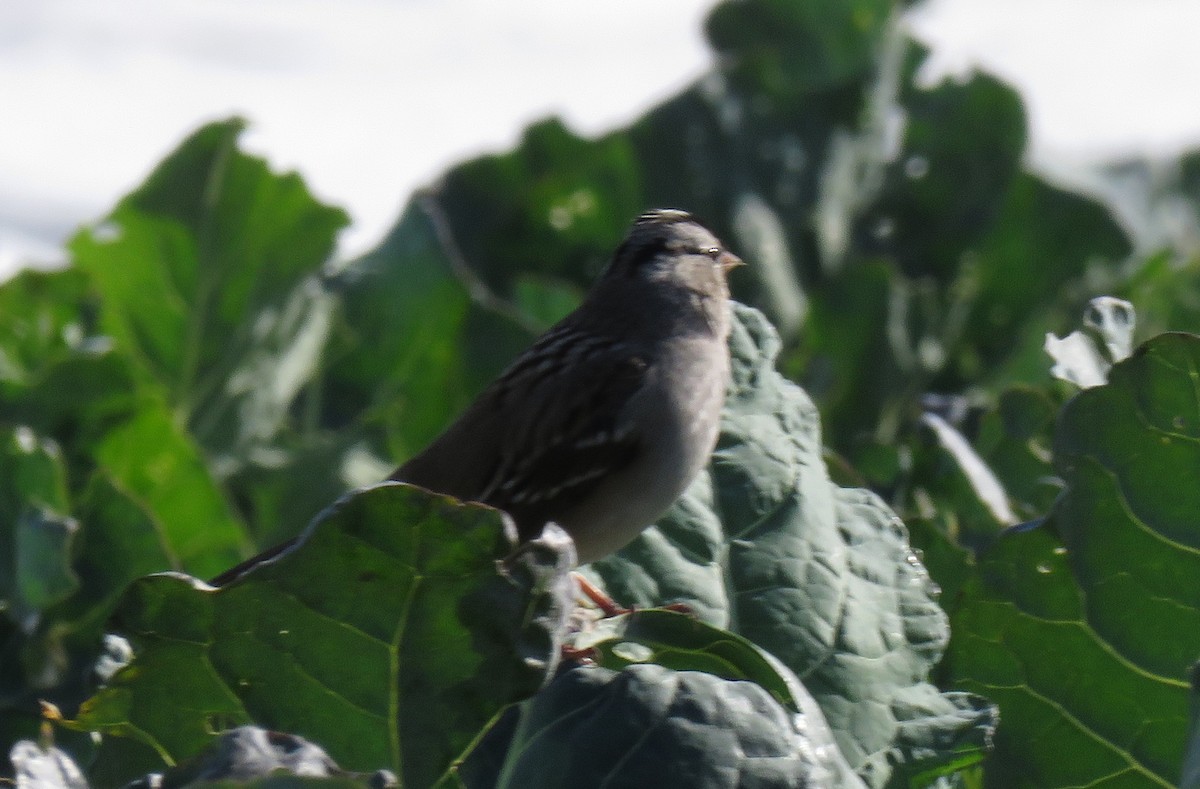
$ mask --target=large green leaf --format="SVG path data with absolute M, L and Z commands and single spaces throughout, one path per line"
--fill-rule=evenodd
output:
M 775 0 L 749 0 L 719 4 L 708 22 L 708 36 L 720 54 L 720 67 L 626 127 L 594 139 L 580 138 L 554 119 L 532 125 L 516 150 L 467 162 L 451 169 L 426 195 L 443 219 L 442 236 L 452 241 L 453 265 L 490 289 L 488 297 L 511 303 L 522 276 L 546 283 L 589 284 L 617 245 L 631 217 L 648 208 L 671 205 L 693 211 L 755 263 L 734 285 L 742 296 L 752 296 L 793 335 L 803 314 L 801 283 L 818 275 L 812 212 L 821 192 L 824 163 L 834 141 L 859 124 L 865 94 L 876 81 L 878 61 L 897 58 L 883 52 L 883 39 L 895 31 L 892 0 L 861 0 L 800 6 Z
M 729 68 L 736 76 L 750 71 L 751 86 L 764 86 L 775 92 L 821 89 L 862 77 L 873 65 L 877 54 L 875 46 L 897 5 L 893 0 L 819 0 L 800 4 L 779 0 L 726 0 L 715 8 L 706 23 L 708 37 L 714 49 L 732 63 Z
M 0 304 L 7 334 L 0 334 L 0 384 L 0 423 L 29 426 L 37 434 L 56 441 L 67 466 L 65 478 L 74 494 L 79 494 L 98 469 L 155 520 L 170 561 L 148 569 L 179 568 L 202 575 L 214 573 L 236 561 L 247 547 L 244 533 L 212 475 L 208 459 L 168 402 L 165 386 L 149 377 L 128 352 L 139 352 L 138 345 L 97 334 L 97 305 L 78 269 L 50 274 L 25 273 L 0 287 Z M 108 556 L 108 561 L 141 563 L 141 558 Z M 105 273 L 124 283 L 120 271 Z M 70 514 L 64 499 L 59 513 Z
M 95 318 L 86 278 L 78 271 L 39 272 L 26 270 L 0 285 L 0 393 L 6 402 L 12 398 L 14 390 L 33 384 L 45 371 L 90 333 L 89 318 Z
M 969 313 L 964 323 L 964 341 L 955 363 L 956 373 L 967 378 L 984 377 L 1005 386 L 1018 381 L 1036 382 L 1044 379 L 1045 361 L 1042 344 L 1046 332 L 1076 325 L 1089 297 L 1104 295 L 1105 282 L 1114 277 L 1115 267 L 1131 253 L 1131 241 L 1109 207 L 1055 186 L 1024 172 L 1014 179 L 992 227 L 975 250 L 965 289 L 978 294 L 969 302 Z
M 118 627 L 135 641 L 137 658 L 81 709 L 75 725 L 96 731 L 135 737 L 154 746 L 168 763 L 197 753 L 220 730 L 246 721 L 301 735 L 321 744 L 344 768 L 364 770 L 386 767 L 402 773 L 407 786 L 429 786 L 465 752 L 481 729 L 507 704 L 535 692 L 555 663 L 570 588 L 566 572 L 572 554 L 560 532 L 550 532 L 501 565 L 516 541 L 512 523 L 490 507 L 466 505 L 403 484 L 387 483 L 351 495 L 326 512 L 293 550 L 217 589 L 176 573 L 146 577 L 131 586 L 115 617 Z
M 641 663 L 652 663 L 676 670 L 697 670 L 732 680 L 749 680 L 763 688 L 780 704 L 793 711 L 799 711 L 794 692 L 770 656 L 741 636 L 712 626 L 684 613 L 667 610 L 652 609 L 609 618 L 600 623 L 588 635 L 588 642 L 599 639 L 594 645 L 596 663 L 608 668 L 617 669 Z
M 885 166 L 879 193 L 855 220 L 856 247 L 867 254 L 888 253 L 910 277 L 928 276 L 950 283 L 963 265 L 963 256 L 994 225 L 1011 181 L 1018 174 L 1026 137 L 1024 109 L 1017 91 L 996 78 L 974 73 L 968 80 L 946 81 L 926 90 L 906 83 L 902 100 L 906 118 L 902 150 Z
M 202 575 L 214 574 L 244 555 L 247 538 L 192 437 L 183 430 L 162 400 L 156 385 L 140 386 L 129 374 L 127 361 L 113 350 L 80 349 L 54 365 L 36 384 L 22 392 L 12 411 L 59 441 L 72 465 L 72 482 L 81 489 L 97 470 L 138 500 L 139 507 L 155 520 L 170 562 L 151 569 L 179 568 Z M 126 557 L 128 561 L 141 562 L 141 558 Z
M 322 383 L 321 423 L 342 431 L 366 428 L 382 436 L 373 447 L 395 461 L 415 453 L 437 434 L 504 365 L 531 340 L 533 327 L 523 327 L 488 300 L 486 288 L 456 258 L 456 245 L 435 202 L 424 198 L 414 201 L 380 248 L 348 265 L 332 283 L 342 303 L 337 330 L 330 345 Z
M 893 263 L 885 260 L 863 260 L 836 273 L 813 300 L 805 332 L 805 346 L 801 360 L 792 360 L 793 377 L 804 382 L 805 391 L 826 405 L 822 412 L 824 429 L 830 440 L 852 457 L 860 436 L 874 433 L 873 419 L 896 402 L 908 404 L 919 385 L 912 355 L 896 348 L 898 337 L 906 337 L 905 315 L 893 307 L 908 298 L 908 288 Z M 863 364 L 864 359 L 872 359 L 872 364 Z
M 0 422 L 10 426 L 25 425 L 45 437 L 55 439 L 69 462 L 78 461 L 87 443 L 106 430 L 109 424 L 136 407 L 138 385 L 126 358 L 113 350 L 111 339 L 96 334 L 96 303 L 89 290 L 86 276 L 74 269 L 55 272 L 23 272 L 0 286 Z
M 511 757 L 495 783 L 496 789 L 622 786 L 676 786 L 703 789 L 732 786 L 797 787 L 804 786 L 862 786 L 833 746 L 821 737 L 823 723 L 810 721 L 812 728 L 799 728 L 787 710 L 758 685 L 693 671 L 674 671 L 655 664 L 634 665 L 620 672 L 598 667 L 573 669 L 562 674 L 529 704 L 511 744 Z
M 1067 484 L 1044 528 L 1007 535 L 982 557 L 979 576 L 968 585 L 954 619 L 954 635 L 947 658 L 948 674 L 963 687 L 987 694 L 1000 703 L 1002 722 L 988 779 L 1003 786 L 1173 786 L 1179 775 L 1188 721 L 1188 670 L 1200 652 L 1200 492 L 1194 480 L 1200 465 L 1200 337 L 1164 334 L 1143 345 L 1131 358 L 1113 367 L 1108 384 L 1079 393 L 1059 415 L 1054 442 L 1055 468 Z
M 236 142 L 244 122 L 234 119 L 203 126 L 157 167 L 140 188 L 125 198 L 105 221 L 80 233 L 70 244 L 75 264 L 88 274 L 103 299 L 101 326 L 169 392 L 169 398 L 210 452 L 239 454 L 279 429 L 279 420 L 314 366 L 327 324 L 327 309 L 304 280 L 314 276 L 332 249 L 335 232 L 347 222 L 344 212 L 317 203 L 296 174 L 275 175 L 262 160 L 237 151 Z M 261 373 L 264 351 L 293 367 L 254 388 L 238 383 L 238 375 Z M 277 401 L 272 408 L 260 404 L 269 394 Z M 246 397 L 260 402 L 242 405 Z
M 271 464 L 261 464 L 230 480 L 234 493 L 260 538 L 286 538 L 342 491 L 385 478 L 398 462 L 421 449 L 524 347 L 543 324 L 529 321 L 526 311 L 499 299 L 461 262 L 455 241 L 435 200 L 419 196 L 378 249 L 348 264 L 326 284 L 338 303 L 319 378 L 306 393 L 302 404 L 304 431 L 279 441 L 285 455 Z M 534 283 L 517 283 L 517 298 L 532 291 L 534 299 L 548 292 Z
M 190 434 L 181 427 L 154 383 L 139 382 L 126 357 L 111 348 L 82 348 L 70 354 L 46 371 L 33 387 L 23 388 L 11 411 L 39 431 L 57 439 L 70 465 L 72 487 L 79 493 L 97 471 L 115 483 L 154 520 L 169 561 L 152 569 L 179 568 L 202 575 L 213 574 L 243 556 L 247 546 L 246 534 L 207 464 L 207 458 Z M 128 561 L 140 562 L 142 558 L 126 557 Z
M 618 245 L 628 220 L 643 208 L 637 158 L 626 135 L 616 133 L 594 141 L 576 136 L 556 120 L 533 124 L 525 133 L 520 146 L 512 152 L 469 161 L 450 170 L 432 193 L 450 225 L 456 250 L 486 285 L 503 297 L 511 297 L 519 272 L 533 272 L 587 285 L 604 264 L 607 253 Z
M 684 601 L 705 620 L 745 636 L 775 656 L 799 676 L 822 709 L 847 760 L 872 787 L 904 782 L 906 770 L 952 763 L 959 767 L 982 758 L 994 719 L 990 706 L 974 696 L 941 693 L 926 680 L 950 634 L 929 578 L 908 545 L 904 527 L 874 494 L 833 486 L 823 465 L 817 413 L 803 392 L 772 369 L 780 341 L 761 314 L 739 306 L 731 341 L 733 375 L 718 447 L 709 470 L 662 521 L 617 555 L 590 566 L 621 603 L 643 606 Z
M 99 470 L 81 494 L 76 504 L 75 512 L 83 527 L 76 541 L 72 567 L 80 579 L 79 591 L 47 613 L 63 627 L 68 624 L 81 638 L 94 640 L 103 627 L 127 584 L 144 575 L 169 569 L 180 569 L 183 564 L 172 543 L 172 534 L 138 496 L 126 490 L 109 474 Z
M 977 551 L 989 546 L 1004 528 L 1043 518 L 1062 487 L 1051 465 L 1051 431 L 1056 410 L 1054 399 L 1045 391 L 1029 386 L 1018 386 L 1003 392 L 993 407 L 983 410 L 976 419 L 962 419 L 964 429 L 974 433 L 974 446 L 945 421 L 928 414 L 923 420 L 939 428 L 925 441 L 919 443 L 913 451 L 909 482 L 915 489 L 914 497 L 925 501 L 925 518 L 938 521 L 938 528 L 961 547 Z M 947 580 L 934 572 L 935 577 L 945 589 Z M 946 432 L 958 440 L 948 442 Z
M 201 576 L 213 575 L 236 561 L 245 549 L 245 535 L 240 523 L 234 518 L 222 491 L 216 486 L 202 455 L 187 433 L 180 428 L 164 406 L 147 408 L 110 430 L 96 445 L 93 451 L 98 466 L 124 489 L 136 497 L 158 522 L 172 555 L 183 569 Z

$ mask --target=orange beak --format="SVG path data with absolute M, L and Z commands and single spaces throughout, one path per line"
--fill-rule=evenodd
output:
M 730 252 L 724 250 L 718 259 L 719 264 L 723 269 L 727 273 L 735 268 L 745 265 L 742 259 Z

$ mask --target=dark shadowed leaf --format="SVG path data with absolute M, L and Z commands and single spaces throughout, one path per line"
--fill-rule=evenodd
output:
M 1197 789 L 1200 785 L 1200 668 L 1194 665 L 1192 673 L 1191 712 L 1191 723 L 1187 751 L 1183 766 L 1180 784 L 1181 789 Z
M 1077 325 L 1082 304 L 1093 294 L 1079 281 L 1086 273 L 1119 264 L 1131 251 L 1131 242 L 1109 209 L 1085 197 L 1055 187 L 1026 172 L 1015 177 L 994 224 L 969 260 L 970 288 L 979 294 L 971 303 L 969 319 L 965 325 L 965 348 L 974 358 L 959 358 L 961 372 L 968 375 L 982 364 L 995 379 L 1003 383 L 1040 380 L 1046 367 L 1041 347 L 1046 331 Z M 1020 348 L 1025 352 L 1001 367 L 998 363 Z M 1077 294 L 1070 294 L 1067 286 L 1075 283 Z
M 0 586 L 0 612 L 21 622 L 69 593 L 77 581 L 70 567 L 70 540 L 78 526 L 68 516 L 69 508 L 66 486 L 66 472 L 57 446 L 44 440 L 26 426 L 11 430 L 0 430 Z
M 71 626 L 91 638 L 100 631 L 127 584 L 143 575 L 181 567 L 162 526 L 134 495 L 124 491 L 111 477 L 98 471 L 81 495 L 76 507 L 77 517 L 84 527 L 76 540 L 73 567 L 80 580 L 80 590 L 50 612 L 56 620 L 71 622 Z
M 394 768 L 412 786 L 430 786 L 469 746 L 480 730 L 506 705 L 536 691 L 555 662 L 571 587 L 566 573 L 574 553 L 560 531 L 549 532 L 502 566 L 514 543 L 514 529 L 495 509 L 463 504 L 405 485 L 386 483 L 346 497 L 317 520 L 297 547 L 217 590 L 181 574 L 151 576 L 134 583 L 118 610 L 116 623 L 135 643 L 137 658 L 81 708 L 75 726 L 143 739 L 170 762 L 198 753 L 217 731 L 248 721 L 317 741 L 346 769 Z
M 1200 519 L 1196 469 L 1200 469 L 1200 404 L 1195 383 L 1200 364 L 1200 337 L 1162 334 L 1112 369 L 1108 384 L 1079 393 L 1060 413 L 1054 439 L 1054 467 L 1067 484 L 1044 527 L 1007 535 L 982 557 L 978 577 L 968 585 L 954 619 L 954 635 L 947 658 L 948 674 L 962 686 L 999 701 L 1002 721 L 988 778 L 1007 786 L 1172 786 L 1179 774 L 1187 729 L 1188 672 L 1200 650 Z
M 703 671 L 729 680 L 749 680 L 764 688 L 780 705 L 798 712 L 798 703 L 787 683 L 767 656 L 750 641 L 734 633 L 714 627 L 684 613 L 650 609 L 604 620 L 587 641 L 595 641 L 596 661 L 599 665 L 616 670 L 640 663 L 654 663 L 675 670 Z
M 71 566 L 72 542 L 79 529 L 79 523 L 73 518 L 58 513 L 46 507 L 28 506 L 23 511 L 16 524 L 15 558 L 18 599 L 30 610 L 44 610 L 68 596 L 79 586 L 79 579 Z
M 930 276 L 948 283 L 957 275 L 963 256 L 994 224 L 1010 183 L 1017 174 L 1026 139 L 1024 108 L 1015 90 L 994 77 L 975 73 L 968 80 L 946 81 L 926 90 L 907 83 L 902 101 L 906 117 L 902 152 L 885 168 L 879 194 L 856 220 L 857 247 L 867 254 L 889 254 L 909 277 Z
M 756 683 L 727 680 L 707 673 L 671 670 L 655 664 L 633 665 L 620 672 L 597 667 L 568 669 L 527 705 L 510 750 L 511 757 L 496 781 L 496 789 L 621 786 L 682 786 L 704 789 L 728 786 L 735 775 L 739 785 L 773 787 L 835 786 L 852 788 L 863 786 L 834 748 L 816 736 L 822 724 L 806 729 L 803 715 L 794 717 Z
M 438 207 L 426 198 L 411 202 L 401 220 L 377 250 L 349 264 L 332 283 L 342 303 L 329 351 L 317 409 L 323 425 L 340 430 L 357 427 L 379 437 L 369 446 L 394 464 L 418 451 L 470 402 L 471 398 L 521 350 L 532 337 L 531 331 L 477 303 L 472 278 L 455 259 Z M 480 343 L 487 351 L 472 353 L 473 343 Z
M 707 21 L 706 31 L 713 48 L 728 60 L 734 61 L 733 72 L 756 88 L 788 92 L 826 88 L 861 77 L 875 64 L 875 46 L 896 6 L 891 0 L 817 0 L 807 3 L 792 3 L 785 0 L 728 0 L 716 6 Z
M 848 762 L 872 787 L 903 780 L 906 765 L 956 764 L 982 758 L 994 719 L 993 709 L 976 697 L 941 693 L 926 680 L 950 636 L 947 622 L 934 597 L 934 587 L 909 546 L 904 527 L 877 497 L 865 491 L 838 488 L 830 483 L 823 464 L 817 413 L 802 391 L 773 370 L 780 340 L 758 312 L 739 307 L 731 344 L 734 370 L 718 447 L 709 470 L 662 521 L 617 555 L 590 565 L 620 603 L 644 606 L 676 601 L 686 602 L 703 620 L 730 629 L 767 650 L 795 672 L 820 705 Z

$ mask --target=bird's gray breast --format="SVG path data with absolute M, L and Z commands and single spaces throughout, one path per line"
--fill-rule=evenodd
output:
M 627 468 L 611 476 L 594 495 L 606 502 L 604 507 L 591 507 L 572 514 L 567 527 L 575 539 L 580 563 L 586 563 L 621 548 L 665 512 L 706 464 L 715 444 L 730 365 L 723 338 L 694 335 L 669 341 L 658 348 L 644 386 L 626 404 L 620 421 L 636 424 L 641 438 L 641 451 Z

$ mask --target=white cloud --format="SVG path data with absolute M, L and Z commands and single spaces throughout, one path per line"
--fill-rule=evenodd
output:
M 709 65 L 700 29 L 708 0 L 623 0 L 600 5 L 530 0 L 516 4 L 473 0 L 382 2 L 375 0 L 263 0 L 259 2 L 160 0 L 44 0 L 0 7 L 0 92 L 9 111 L 0 127 L 0 222 L 27 235 L 38 230 L 15 221 L 7 201 L 29 201 L 56 218 L 35 223 L 60 229 L 97 216 L 142 179 L 157 161 L 202 121 L 237 113 L 252 120 L 247 146 L 266 155 L 277 168 L 301 170 L 320 197 L 347 207 L 356 221 L 345 242 L 351 251 L 371 245 L 393 220 L 410 191 L 466 155 L 510 147 L 529 120 L 560 113 L 582 131 L 596 132 L 635 117 L 639 110 L 679 89 Z
M 1034 163 L 1052 163 L 1064 156 L 1077 160 L 1133 156 L 1142 154 L 1169 155 L 1200 145 L 1200 69 L 1195 68 L 1194 32 L 1200 29 L 1200 2 L 1188 0 L 930 0 L 909 18 L 916 33 L 934 48 L 932 72 L 956 72 L 968 64 L 978 64 L 1019 87 L 1028 110 Z
M 240 113 L 253 122 L 246 143 L 281 169 L 299 169 L 319 196 L 349 209 L 355 225 L 343 240 L 348 253 L 368 248 L 385 231 L 412 189 L 466 156 L 510 147 L 529 120 L 558 113 L 582 133 L 597 133 L 631 120 L 648 106 L 680 89 L 710 65 L 700 26 L 712 0 L 611 0 L 607 3 L 465 0 L 42 0 L 0 4 L 0 94 L 6 114 L 0 126 L 0 227 L 10 262 L 27 244 L 41 255 L 78 223 L 97 218 L 188 133 L 205 120 Z M 1036 156 L 1068 151 L 1080 155 L 1171 149 L 1200 140 L 1200 71 L 1193 68 L 1193 32 L 1200 28 L 1200 2 L 1181 0 L 937 0 L 917 14 L 915 28 L 936 45 L 941 62 L 981 62 L 1018 84 L 1029 103 Z

